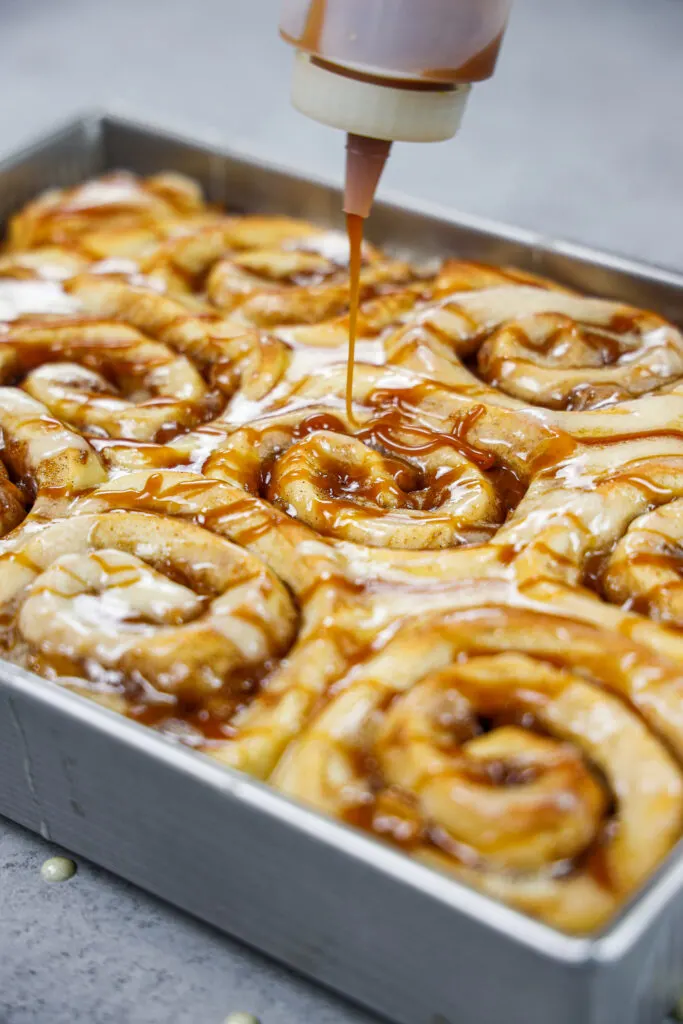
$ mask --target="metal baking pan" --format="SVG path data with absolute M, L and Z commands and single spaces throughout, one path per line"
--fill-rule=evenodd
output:
M 0 812 L 401 1024 L 659 1024 L 683 987 L 683 857 L 680 843 L 647 886 L 602 933 L 589 938 L 567 937 L 415 862 L 375 840 L 285 799 L 273 790 L 5 662 L 0 662 Z M 69 185 L 106 169 L 126 167 L 142 174 L 173 168 L 199 179 L 211 199 L 245 211 L 276 211 L 332 224 L 340 221 L 339 194 L 334 187 L 218 147 L 114 116 L 100 115 L 79 119 L 0 164 L 0 213 L 3 219 L 43 188 Z M 378 205 L 370 234 L 375 242 L 419 256 L 454 254 L 533 270 L 590 292 L 623 298 L 683 323 L 683 276 L 398 198 Z

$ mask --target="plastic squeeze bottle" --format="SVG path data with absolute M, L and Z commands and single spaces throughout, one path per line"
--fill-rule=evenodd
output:
M 352 421 L 352 373 L 359 286 L 363 227 L 393 141 L 425 142 L 446 140 L 458 132 L 472 83 L 489 78 L 493 73 L 507 23 L 511 0 L 283 0 L 280 34 L 297 49 L 292 85 L 292 102 L 297 109 L 316 120 L 347 132 L 347 150 L 344 201 L 350 246 L 349 360 L 347 386 L 347 414 Z

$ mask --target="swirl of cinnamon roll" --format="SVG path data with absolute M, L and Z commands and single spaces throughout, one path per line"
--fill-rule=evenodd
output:
M 486 892 L 568 931 L 585 932 L 604 922 L 625 897 L 647 877 L 679 836 L 683 814 L 683 775 L 653 727 L 650 712 L 659 699 L 670 707 L 681 703 L 681 664 L 594 624 L 556 615 L 541 606 L 533 609 L 488 606 L 451 612 L 406 626 L 341 683 L 282 758 L 272 778 L 278 788 L 397 844 L 411 855 L 457 875 Z M 683 753 L 681 712 L 676 712 L 676 748 Z M 635 699 L 644 719 L 628 705 Z
M 308 222 L 280 216 L 246 216 L 213 215 L 198 225 L 196 216 L 187 224 L 140 262 L 140 270 L 146 275 L 163 282 L 170 291 L 206 291 L 214 304 L 222 310 L 230 310 L 250 292 L 279 288 L 282 284 L 313 285 L 342 275 L 342 268 L 348 264 L 348 243 L 344 233 L 318 228 Z M 366 243 L 363 250 L 366 263 L 380 258 L 377 251 Z
M 62 281 L 87 269 L 88 262 L 87 258 L 58 246 L 44 246 L 33 249 L 13 251 L 0 256 L 0 279 Z
M 20 525 L 30 510 L 36 516 L 49 515 L 52 505 L 64 497 L 76 495 L 106 480 L 106 470 L 97 455 L 87 442 L 51 416 L 45 406 L 17 389 L 0 387 L 0 538 Z
M 0 604 L 6 629 L 0 641 L 8 657 L 127 714 L 170 731 L 224 762 L 265 777 L 327 686 L 361 655 L 367 641 L 359 627 L 367 610 L 344 574 L 343 561 L 310 531 L 262 501 L 233 486 L 189 473 L 141 473 L 121 476 L 58 508 L 52 518 L 15 531 L 0 543 Z
M 275 338 L 261 336 L 256 331 L 249 332 L 213 314 L 199 314 L 179 299 L 159 294 L 153 290 L 111 278 L 84 275 L 70 280 L 67 287 L 89 314 L 99 317 L 119 318 L 149 337 L 190 358 L 205 372 L 224 395 L 229 396 L 239 387 L 248 398 L 258 399 L 270 391 L 285 371 L 290 355 L 288 346 Z
M 623 424 L 640 427 L 621 436 L 612 425 L 611 436 L 603 431 L 607 413 L 581 416 L 580 434 L 585 431 L 587 416 L 596 416 L 603 422 L 594 428 L 597 436 L 553 469 L 540 474 L 497 541 L 512 544 L 518 552 L 515 565 L 522 579 L 529 581 L 542 577 L 558 579 L 572 585 L 583 582 L 611 602 L 618 603 L 673 628 L 683 628 L 680 599 L 681 527 L 683 504 L 683 440 L 677 424 L 681 414 L 680 395 L 647 399 L 633 412 L 623 412 Z
M 209 297 L 218 308 L 229 312 L 235 321 L 262 328 L 269 328 L 296 325 L 317 324 L 347 313 L 349 303 L 348 272 L 338 270 L 331 261 L 316 253 L 276 250 L 272 252 L 257 250 L 216 265 L 209 277 L 207 285 Z M 362 302 L 408 283 L 412 276 L 410 265 L 400 261 L 378 261 L 365 267 L 360 275 L 360 297 Z
M 304 278 L 326 276 L 335 269 L 348 264 L 348 241 L 342 232 L 320 228 L 307 221 L 278 215 L 265 216 L 252 214 L 245 216 L 223 215 L 205 224 L 170 239 L 158 250 L 147 267 L 169 264 L 184 275 L 197 279 L 204 278 L 221 259 L 260 250 L 266 255 L 264 259 L 257 258 L 253 267 L 248 257 L 244 263 L 236 262 L 234 272 L 247 281 L 250 269 L 256 270 L 256 280 L 263 280 L 259 275 L 263 265 L 276 266 L 272 279 L 292 274 L 293 269 L 298 254 L 309 254 L 315 259 L 296 264 Z M 366 242 L 363 247 L 364 260 L 368 262 L 380 258 L 377 250 Z
M 212 254 L 208 252 L 201 269 L 206 270 L 213 264 L 207 279 L 207 290 L 214 303 L 220 308 L 230 310 L 251 293 L 308 285 L 316 285 L 332 280 L 344 283 L 349 261 L 349 247 L 346 235 L 338 231 L 320 229 L 306 222 L 280 217 L 250 217 L 225 219 L 221 241 L 215 238 Z M 361 251 L 364 268 L 381 260 L 379 252 L 365 240 Z M 219 260 L 215 257 L 229 255 L 229 259 Z
M 398 330 L 387 343 L 389 360 L 454 386 L 477 386 L 475 373 L 490 386 L 486 397 L 494 401 L 496 390 L 518 401 L 553 409 L 589 409 L 612 405 L 658 389 L 683 375 L 683 337 L 677 329 L 657 315 L 602 299 L 589 299 L 562 292 L 524 286 L 504 286 L 445 297 L 420 312 L 415 321 Z
M 551 280 L 529 272 L 510 267 L 501 267 L 458 259 L 446 259 L 440 267 L 434 283 L 433 297 L 437 299 L 448 297 L 460 292 L 476 291 L 509 285 L 529 286 L 570 294 L 569 290 Z
M 63 421 L 91 435 L 147 441 L 162 440 L 214 417 L 221 407 L 220 395 L 208 387 L 193 364 L 161 343 L 151 341 L 134 328 L 122 323 L 51 317 L 28 317 L 0 327 L 0 380 L 17 383 Z
M 106 472 L 97 455 L 84 438 L 68 429 L 50 414 L 43 404 L 18 389 L 0 386 L 0 429 L 3 444 L 2 455 L 25 494 L 32 499 L 41 493 L 60 492 L 67 494 L 76 494 L 96 486 L 106 480 Z
M 372 546 L 404 548 L 438 548 L 463 543 L 480 525 L 486 538 L 486 528 L 501 521 L 501 507 L 493 483 L 486 478 L 485 472 L 445 440 L 424 441 L 424 437 L 412 437 L 409 429 L 392 439 L 403 457 L 369 448 L 362 440 L 330 431 L 317 431 L 293 444 L 273 465 L 267 490 L 268 498 L 295 515 L 319 533 Z
M 348 339 L 347 245 L 341 249 L 313 236 L 305 245 L 296 242 L 297 252 L 292 252 L 293 243 L 284 251 L 255 251 L 216 265 L 208 280 L 209 296 L 218 307 L 235 312 L 236 320 L 272 327 L 277 334 L 296 348 L 344 348 Z M 366 248 L 361 280 L 357 330 L 360 338 L 375 338 L 388 328 L 414 315 L 419 319 L 426 304 L 460 292 L 475 291 L 514 283 L 561 291 L 565 289 L 534 275 L 456 260 L 446 261 L 436 274 L 410 266 L 404 261 L 385 261 L 376 250 Z M 344 272 L 335 271 L 335 264 L 344 267 Z
M 227 432 L 200 467 L 205 476 L 226 480 L 264 498 L 324 536 L 365 545 L 401 549 L 430 549 L 477 543 L 489 539 L 517 503 L 525 487 L 522 459 L 518 464 L 519 475 L 493 451 L 466 438 L 479 416 L 486 416 L 483 407 L 472 406 L 444 430 L 398 417 L 394 409 L 379 407 L 352 425 L 341 410 L 313 402 L 293 411 L 276 412 Z
M 219 307 L 236 311 L 237 319 L 274 328 L 277 334 L 296 347 L 344 347 L 348 338 L 348 297 L 346 273 L 335 272 L 328 245 L 324 250 L 316 248 L 318 259 L 323 251 L 328 264 L 308 262 L 301 257 L 310 258 L 310 250 L 298 251 L 299 264 L 290 253 L 256 251 L 234 261 L 216 265 L 208 281 L 210 297 Z M 560 287 L 534 275 L 456 260 L 446 261 L 435 275 L 400 261 L 385 261 L 375 250 L 369 250 L 361 275 L 360 302 L 357 324 L 358 337 L 375 338 L 385 329 L 415 314 L 419 319 L 425 305 L 458 292 L 475 291 L 514 283 L 562 291 Z M 312 277 L 316 273 L 325 280 L 320 284 Z M 349 261 L 345 250 L 344 269 Z
M 296 631 L 296 611 L 283 585 L 255 556 L 203 529 L 169 519 L 131 512 L 79 516 L 66 520 L 56 520 L 0 557 L 0 608 L 17 608 L 15 644 L 22 641 L 29 648 L 28 664 L 61 676 L 66 665 L 70 676 L 89 678 L 118 672 L 122 684 L 147 686 L 191 701 L 244 683 L 245 673 L 284 653 Z
M 679 629 L 683 629 L 683 499 L 679 499 L 635 519 L 602 566 L 599 581 L 603 591 L 609 600 L 640 612 L 655 620 Z
M 604 301 L 577 299 L 568 304 L 570 313 L 553 312 L 522 317 L 502 326 L 484 344 L 478 353 L 478 368 L 486 380 L 519 398 L 551 408 L 580 409 L 608 405 L 651 391 L 680 377 L 683 372 L 683 338 L 678 330 L 658 316 Z M 529 373 L 529 362 L 535 368 Z
M 669 575 L 676 565 L 677 523 L 683 491 L 683 440 L 674 435 L 654 436 L 600 444 L 583 448 L 537 476 L 512 517 L 496 537 L 496 544 L 516 552 L 515 566 L 520 580 L 531 582 L 541 579 L 559 580 L 574 587 L 584 580 L 597 584 L 600 591 L 603 574 L 607 596 L 642 609 L 652 609 L 654 618 L 662 617 L 674 623 L 673 609 L 657 612 L 656 586 L 665 581 L 662 575 L 667 557 Z M 628 593 L 629 581 L 635 585 L 633 593 Z M 666 587 L 660 598 L 666 604 Z M 657 550 L 660 560 L 657 573 Z

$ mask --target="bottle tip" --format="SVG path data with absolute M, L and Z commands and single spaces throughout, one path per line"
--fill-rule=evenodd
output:
M 350 133 L 347 135 L 346 154 L 346 172 L 344 196 L 344 212 L 366 218 L 369 214 L 379 181 L 391 148 L 391 142 Z

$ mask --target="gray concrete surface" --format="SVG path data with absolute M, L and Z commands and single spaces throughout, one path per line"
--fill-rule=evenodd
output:
M 497 78 L 475 92 L 462 136 L 453 143 L 430 147 L 398 147 L 385 177 L 386 186 L 476 212 L 683 269 L 683 0 L 518 0 Z M 6 152 L 67 115 L 105 103 L 191 130 L 220 132 L 233 147 L 242 144 L 302 168 L 339 174 L 343 141 L 329 130 L 309 124 L 289 109 L 286 95 L 290 54 L 275 36 L 278 0 L 115 0 L 0 0 L 0 152 Z M 232 1009 L 250 1010 L 266 1024 L 360 1024 L 372 1019 L 86 863 L 71 882 L 50 886 L 40 880 L 39 867 L 52 848 L 9 823 L 0 824 L 0 1024 L 219 1024 Z

